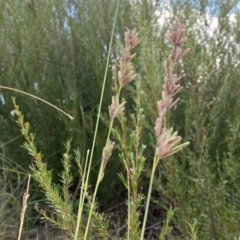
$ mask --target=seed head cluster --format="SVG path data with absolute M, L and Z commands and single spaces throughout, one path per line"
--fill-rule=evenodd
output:
M 158 113 L 158 117 L 156 120 L 155 128 L 155 133 L 158 141 L 157 154 L 159 159 L 161 159 L 169 156 L 180 150 L 190 143 L 186 143 L 179 145 L 178 144 L 181 140 L 181 136 L 177 136 L 177 132 L 172 134 L 173 130 L 171 129 L 167 129 L 165 125 L 165 117 L 169 110 L 178 102 L 179 98 L 174 101 L 174 96 L 182 89 L 179 83 L 180 77 L 172 73 L 174 67 L 178 62 L 189 50 L 189 49 L 182 50 L 182 46 L 184 42 L 183 35 L 185 30 L 184 26 L 179 23 L 179 21 L 175 21 L 173 25 L 173 32 L 165 35 L 169 41 L 172 46 L 172 49 L 168 59 L 165 63 L 165 74 L 164 83 L 162 87 L 162 99 L 157 102 Z

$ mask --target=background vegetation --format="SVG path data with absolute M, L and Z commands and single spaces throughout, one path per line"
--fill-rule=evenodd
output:
M 166 212 L 171 206 L 175 211 L 171 224 L 173 228 L 170 238 L 188 239 L 191 230 L 188 224 L 195 224 L 198 239 L 238 239 L 240 235 L 239 225 L 240 219 L 240 176 L 239 139 L 240 103 L 239 99 L 240 83 L 240 48 L 240 7 L 237 0 L 219 1 L 169 1 L 168 4 L 161 1 L 131 1 L 125 0 L 120 2 L 111 57 L 112 61 L 107 78 L 107 88 L 103 103 L 103 113 L 107 114 L 113 86 L 111 67 L 115 62 L 126 27 L 138 29 L 140 41 L 134 63 L 136 70 L 140 77 L 143 94 L 142 106 L 146 117 L 143 133 L 142 143 L 147 145 L 144 155 L 146 159 L 146 169 L 139 186 L 145 194 L 147 190 L 155 146 L 154 127 L 157 114 L 156 103 L 160 97 L 164 74 L 163 61 L 168 57 L 170 49 L 163 35 L 170 30 L 173 20 L 177 17 L 186 27 L 186 46 L 192 49 L 178 66 L 178 74 L 182 75 L 181 84 L 184 88 L 181 93 L 181 99 L 167 121 L 184 137 L 183 141 L 190 141 L 190 146 L 180 153 L 160 163 L 154 183 L 154 189 L 148 221 L 148 234 L 156 238 L 166 216 Z M 1 148 L 0 211 L 0 234 L 5 236 L 10 231 L 18 228 L 16 216 L 20 215 L 22 203 L 21 202 L 32 160 L 21 146 L 23 141 L 12 112 L 13 108 L 11 96 L 15 96 L 17 102 L 36 136 L 37 147 L 43 152 L 48 169 L 53 169 L 53 179 L 57 184 L 63 167 L 60 160 L 67 139 L 71 138 L 73 148 L 79 148 L 83 157 L 91 147 L 113 22 L 116 5 L 115 0 L 71 0 L 25 1 L 9 0 L 0 2 L 0 85 L 16 88 L 30 93 L 42 98 L 63 109 L 74 117 L 73 122 L 41 102 L 20 94 L 1 89 L 0 102 L 0 144 Z M 105 171 L 105 176 L 98 193 L 99 209 L 123 221 L 125 217 L 124 204 L 127 194 L 117 175 L 123 168 L 116 151 L 112 156 Z M 29 233 L 39 222 L 39 217 L 33 207 L 35 203 L 44 204 L 44 197 L 37 183 L 31 182 L 25 229 Z M 107 131 L 105 123 L 101 121 L 94 154 L 91 183 L 95 183 Z M 72 167 L 74 182 L 70 189 L 73 195 L 73 205 L 77 203 L 76 189 L 80 180 L 77 169 Z M 130 91 L 124 91 L 123 95 L 128 101 L 126 117 L 130 115 L 135 95 Z

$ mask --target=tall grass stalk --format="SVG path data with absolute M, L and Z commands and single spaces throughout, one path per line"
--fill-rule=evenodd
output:
M 96 123 L 92 145 L 89 162 L 89 169 L 87 175 L 86 181 L 88 184 L 88 178 L 92 163 L 93 155 L 98 129 L 98 128 L 102 106 L 103 98 L 105 90 L 106 81 L 109 64 L 113 39 L 116 22 L 118 11 L 119 4 L 119 0 L 117 2 L 114 20 L 111 34 L 111 38 L 109 48 L 107 59 L 102 87 L 101 95 L 99 105 L 97 118 Z M 105 164 L 102 160 L 100 167 L 100 169 L 98 173 L 97 181 L 95 186 L 95 190 L 94 190 L 92 203 L 89 214 L 85 233 L 84 238 L 84 240 L 86 240 L 88 235 L 88 231 L 92 215 L 93 208 L 95 204 L 96 195 L 98 190 L 99 185 L 103 177 L 104 171 L 104 164 Z M 107 143 L 109 143 L 109 140 L 107 139 Z M 107 137 L 108 139 L 109 137 L 109 133 Z
M 117 81 L 115 81 L 116 85 L 115 84 L 116 95 L 112 96 L 112 102 L 109 108 L 109 113 L 110 121 L 108 133 L 105 145 L 102 152 L 102 156 L 100 168 L 96 185 L 93 196 L 93 198 L 88 220 L 86 234 L 87 237 L 87 231 L 90 223 L 90 219 L 92 212 L 92 210 L 95 204 L 95 200 L 97 192 L 99 185 L 102 180 L 104 176 L 104 171 L 106 167 L 108 161 L 111 155 L 115 143 L 110 141 L 110 136 L 112 132 L 114 120 L 118 118 L 124 111 L 125 101 L 121 102 L 120 96 L 122 88 L 128 85 L 137 75 L 134 73 L 131 61 L 135 54 L 131 55 L 130 51 L 138 44 L 138 34 L 134 29 L 133 31 L 127 30 L 125 33 L 125 45 L 121 52 L 121 56 L 119 64 L 119 70 L 117 74 Z
M 190 49 L 182 50 L 182 46 L 184 42 L 183 35 L 185 30 L 184 26 L 180 24 L 178 20 L 176 20 L 173 25 L 173 32 L 165 35 L 168 40 L 172 46 L 172 50 L 167 61 L 166 61 L 164 65 L 165 69 L 165 74 L 164 83 L 162 87 L 162 99 L 157 102 L 158 112 L 158 118 L 156 119 L 155 132 L 157 140 L 157 146 L 155 155 L 153 161 L 151 176 L 145 211 L 143 224 L 141 234 L 141 240 L 143 240 L 144 236 L 145 229 L 149 208 L 150 200 L 152 191 L 153 181 L 155 173 L 159 160 L 166 158 L 172 155 L 181 150 L 189 144 L 189 141 L 182 144 L 179 144 L 181 140 L 181 136 L 177 136 L 177 132 L 172 133 L 174 129 L 167 129 L 166 122 L 166 115 L 172 107 L 176 105 L 179 99 L 173 101 L 173 97 L 181 90 L 181 88 L 179 83 L 180 77 L 173 73 L 174 67 L 178 62 Z
M 124 39 L 125 43 L 121 51 L 119 66 L 119 70 L 113 68 L 113 76 L 115 85 L 114 88 L 116 95 L 112 96 L 112 103 L 109 108 L 110 122 L 110 127 L 115 118 L 117 119 L 122 129 L 113 129 L 113 136 L 117 139 L 120 144 L 119 148 L 120 154 L 120 159 L 122 162 L 126 171 L 127 177 L 125 178 L 123 174 L 119 174 L 120 179 L 125 186 L 128 192 L 128 196 L 127 205 L 128 209 L 127 222 L 127 232 L 125 235 L 126 239 L 139 239 L 139 211 L 138 211 L 142 197 L 138 195 L 138 191 L 137 187 L 140 173 L 142 172 L 144 159 L 140 157 L 144 148 L 140 149 L 140 130 L 143 121 L 142 110 L 140 104 L 140 81 L 136 80 L 134 97 L 136 116 L 133 114 L 130 115 L 133 129 L 129 131 L 126 120 L 124 113 L 125 105 L 128 103 L 120 98 L 122 88 L 128 86 L 137 76 L 131 62 L 135 55 L 136 54 L 131 54 L 131 50 L 138 44 L 138 32 L 135 30 L 126 30 Z M 129 133 L 129 137 L 125 137 L 128 135 Z

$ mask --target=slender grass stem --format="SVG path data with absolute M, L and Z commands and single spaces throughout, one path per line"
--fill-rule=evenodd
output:
M 85 180 L 87 170 L 87 166 L 89 167 L 88 163 L 89 157 L 89 151 L 88 149 L 85 163 L 84 170 L 83 172 L 82 181 L 80 193 L 80 199 L 78 208 L 77 225 L 75 233 L 74 240 L 77 240 L 78 236 L 79 228 L 81 223 L 81 219 L 83 210 L 84 202 L 86 196 L 87 188 L 87 182 Z
M 90 222 L 93 209 L 93 208 L 95 204 L 96 197 L 99 185 L 102 179 L 103 173 L 104 172 L 103 165 L 103 161 L 101 161 L 100 169 L 98 173 L 97 183 L 96 184 L 94 191 L 90 209 L 88 221 L 87 225 L 87 229 L 86 231 L 87 233 Z M 113 126 L 114 119 L 112 119 L 110 123 L 109 131 L 108 132 L 108 136 L 106 142 L 106 144 L 109 138 L 110 138 L 110 134 Z
M 131 215 L 131 201 L 130 186 L 130 182 L 129 175 L 127 174 L 128 190 L 128 220 L 127 235 L 127 240 L 130 240 L 130 231 Z
M 144 238 L 144 233 L 145 231 L 147 218 L 149 209 L 150 201 L 152 190 L 154 176 L 158 161 L 158 157 L 156 153 L 155 155 L 152 168 L 151 177 L 149 187 L 147 198 L 147 200 L 145 210 L 144 219 L 142 227 L 141 236 L 140 240 L 143 240 Z
M 90 155 L 89 166 L 91 166 L 92 162 L 93 154 L 95 146 L 96 139 L 98 128 L 100 117 L 103 99 L 104 94 L 105 90 L 106 80 L 108 69 L 110 59 L 111 51 L 113 40 L 114 33 L 118 11 L 119 5 L 119 0 L 117 2 L 117 3 L 114 20 L 109 47 L 105 71 L 103 83 L 100 100 L 97 117 L 96 124 L 95 128 L 93 141 Z M 95 201 L 96 195 L 101 178 L 102 166 L 102 162 L 100 168 L 100 169 L 93 197 L 90 210 L 87 224 L 85 233 L 84 240 L 86 240 L 88 235 L 89 227 L 91 219 L 91 217 L 94 205 L 95 205 Z M 87 174 L 87 177 L 86 182 L 88 182 L 88 178 L 89 174 Z
M 52 104 L 43 99 L 40 98 L 34 95 L 20 90 L 13 88 L 0 85 L 0 88 L 13 91 L 21 93 L 36 99 L 54 108 L 58 111 L 62 113 L 67 116 L 72 120 L 75 119 L 70 115 L 68 114 L 64 111 Z
M 29 174 L 28 178 L 27 189 L 25 193 L 24 192 L 23 201 L 23 205 L 21 214 L 20 219 L 20 223 L 18 236 L 18 240 L 20 240 L 21 239 L 22 231 L 24 220 L 25 214 L 27 207 L 27 201 L 29 197 L 29 193 L 28 195 L 29 190 L 31 175 Z

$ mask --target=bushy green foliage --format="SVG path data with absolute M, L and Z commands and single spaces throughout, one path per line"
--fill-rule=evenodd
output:
M 1 62 L 2 66 L 1 79 L 1 85 L 12 87 L 34 94 L 65 110 L 74 117 L 74 121 L 70 121 L 65 117 L 60 115 L 40 102 L 16 93 L 18 103 L 25 114 L 26 119 L 33 121 L 31 125 L 38 137 L 37 144 L 48 160 L 48 167 L 61 171 L 62 166 L 59 160 L 64 149 L 63 144 L 67 138 L 71 138 L 73 147 L 79 147 L 84 154 L 91 146 L 104 73 L 116 3 L 108 1 L 105 6 L 99 1 L 73 1 L 69 4 L 65 1 L 51 1 L 37 2 L 27 1 L 19 3 L 15 0 L 1 3 L 1 18 L 3 19 L 1 29 Z M 10 113 L 12 109 L 11 98 L 14 92 L 2 91 L 4 98 L 5 104 L 0 107 L 1 114 L 4 118 L 1 123 L 1 141 L 6 142 L 18 135 L 14 120 Z M 11 147 L 17 150 L 8 152 L 9 157 L 14 159 L 18 156 L 15 161 L 27 168 L 30 162 L 24 152 L 19 149 L 22 139 L 11 142 Z M 129 8 L 129 2 L 120 4 L 120 15 L 117 19 L 117 32 L 120 37 L 126 26 L 131 27 L 126 21 L 130 18 L 128 11 L 122 11 Z M 104 143 L 100 140 L 106 135 L 106 127 L 101 122 L 94 158 L 95 166 L 99 165 L 99 157 Z M 104 111 L 107 111 L 107 107 L 110 97 L 111 70 L 108 74 L 107 86 L 108 90 L 104 96 Z M 74 183 L 78 185 L 77 171 L 73 173 L 75 178 Z M 57 177 L 55 173 L 53 177 L 57 182 Z

